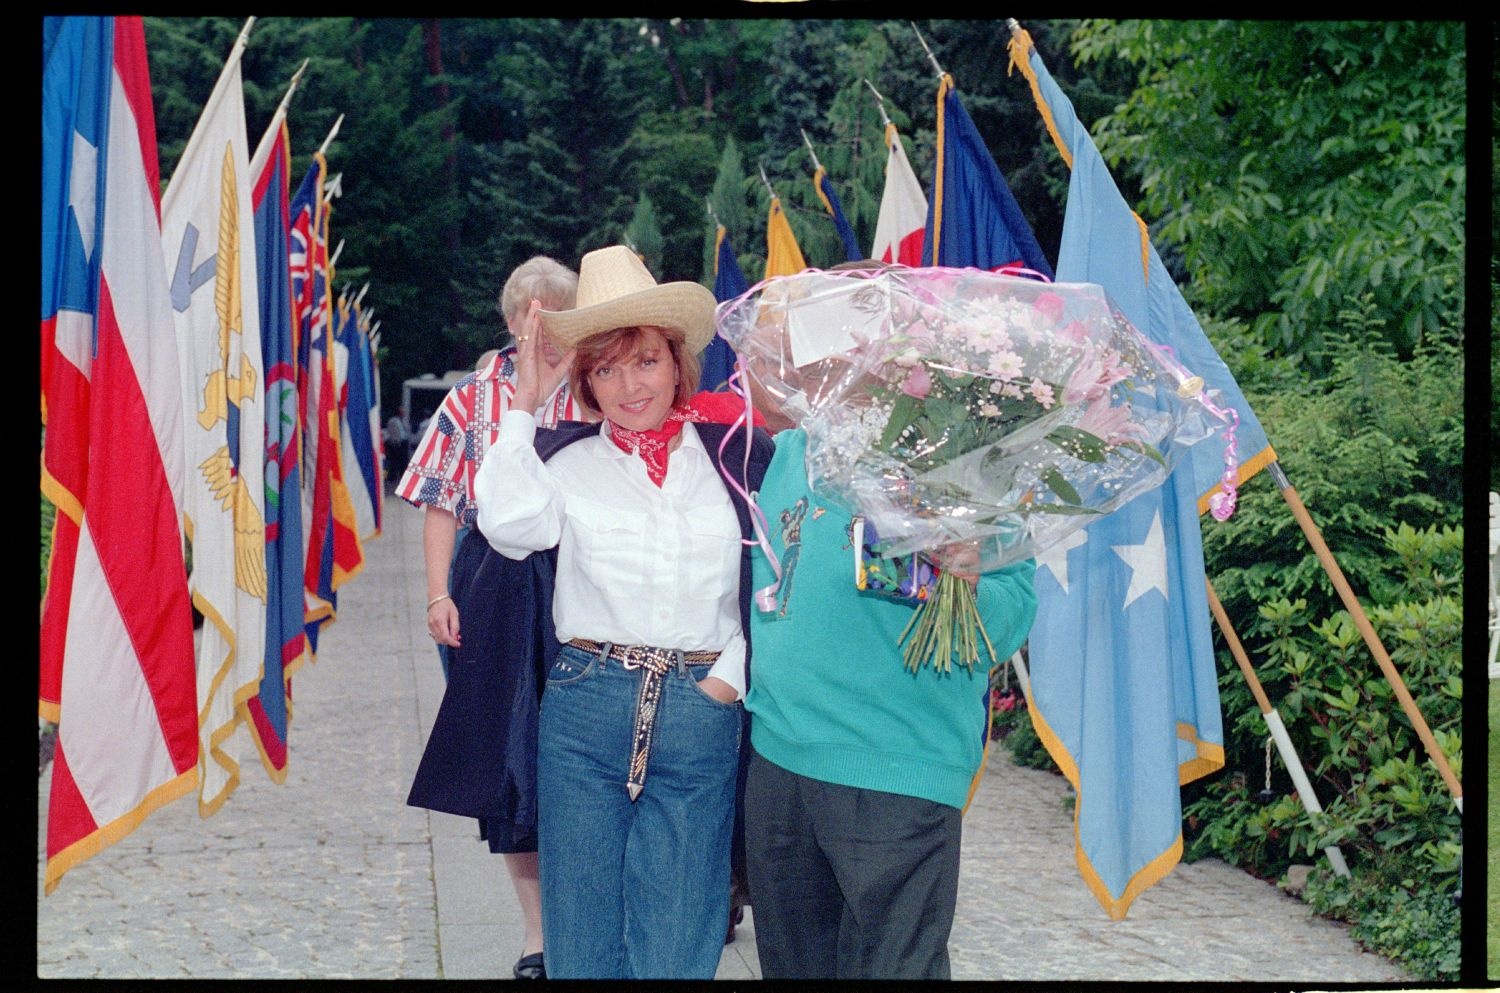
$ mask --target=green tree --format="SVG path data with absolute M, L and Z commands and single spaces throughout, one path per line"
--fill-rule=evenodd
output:
M 1350 301 L 1370 293 L 1382 318 L 1381 334 L 1406 356 L 1429 335 L 1459 341 L 1462 333 L 1465 103 L 1464 25 L 1456 22 L 1339 22 L 1183 21 L 1175 22 L 1085 22 L 1073 36 L 1072 49 L 1085 64 L 1105 55 L 1124 58 L 1138 68 L 1138 86 L 1127 101 L 1094 127 L 1104 156 L 1140 181 L 1143 215 L 1181 260 L 1185 296 L 1209 314 L 1245 320 L 1266 347 L 1302 357 L 1321 369 L 1324 339 Z
M 634 212 L 623 233 L 624 240 L 643 258 L 647 267 L 660 282 L 662 261 L 663 237 L 654 207 L 648 194 L 643 190 L 640 195 Z

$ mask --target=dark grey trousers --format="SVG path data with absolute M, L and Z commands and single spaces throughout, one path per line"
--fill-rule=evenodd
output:
M 825 783 L 789 772 L 751 751 L 745 793 L 746 860 L 760 968 L 764 979 L 950 979 L 948 943 L 956 905 L 961 832 L 961 810 L 915 797 Z

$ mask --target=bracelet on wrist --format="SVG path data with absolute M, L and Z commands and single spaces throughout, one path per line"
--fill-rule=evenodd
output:
M 446 592 L 436 597 L 435 597 L 428 601 L 427 606 L 428 610 L 437 603 L 445 599 L 451 599 L 451 595 Z

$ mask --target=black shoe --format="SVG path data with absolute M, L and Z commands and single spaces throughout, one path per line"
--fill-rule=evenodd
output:
M 736 933 L 736 926 L 743 921 L 743 906 L 734 906 L 731 910 L 724 944 L 728 945 L 734 942 Z
M 513 969 L 514 979 L 547 979 L 542 951 L 524 956 L 517 961 Z

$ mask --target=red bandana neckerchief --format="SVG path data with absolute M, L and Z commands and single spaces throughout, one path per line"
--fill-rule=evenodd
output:
M 686 405 L 672 407 L 660 428 L 654 430 L 636 431 L 625 429 L 612 422 L 608 422 L 609 438 L 623 451 L 637 455 L 643 460 L 648 476 L 656 486 L 661 487 L 665 477 L 672 440 L 680 433 L 683 424 L 689 421 L 733 424 L 737 416 L 743 415 L 744 405 L 739 399 L 729 394 L 705 392 L 694 395 Z M 754 419 L 757 426 L 763 425 L 763 420 L 757 411 Z

